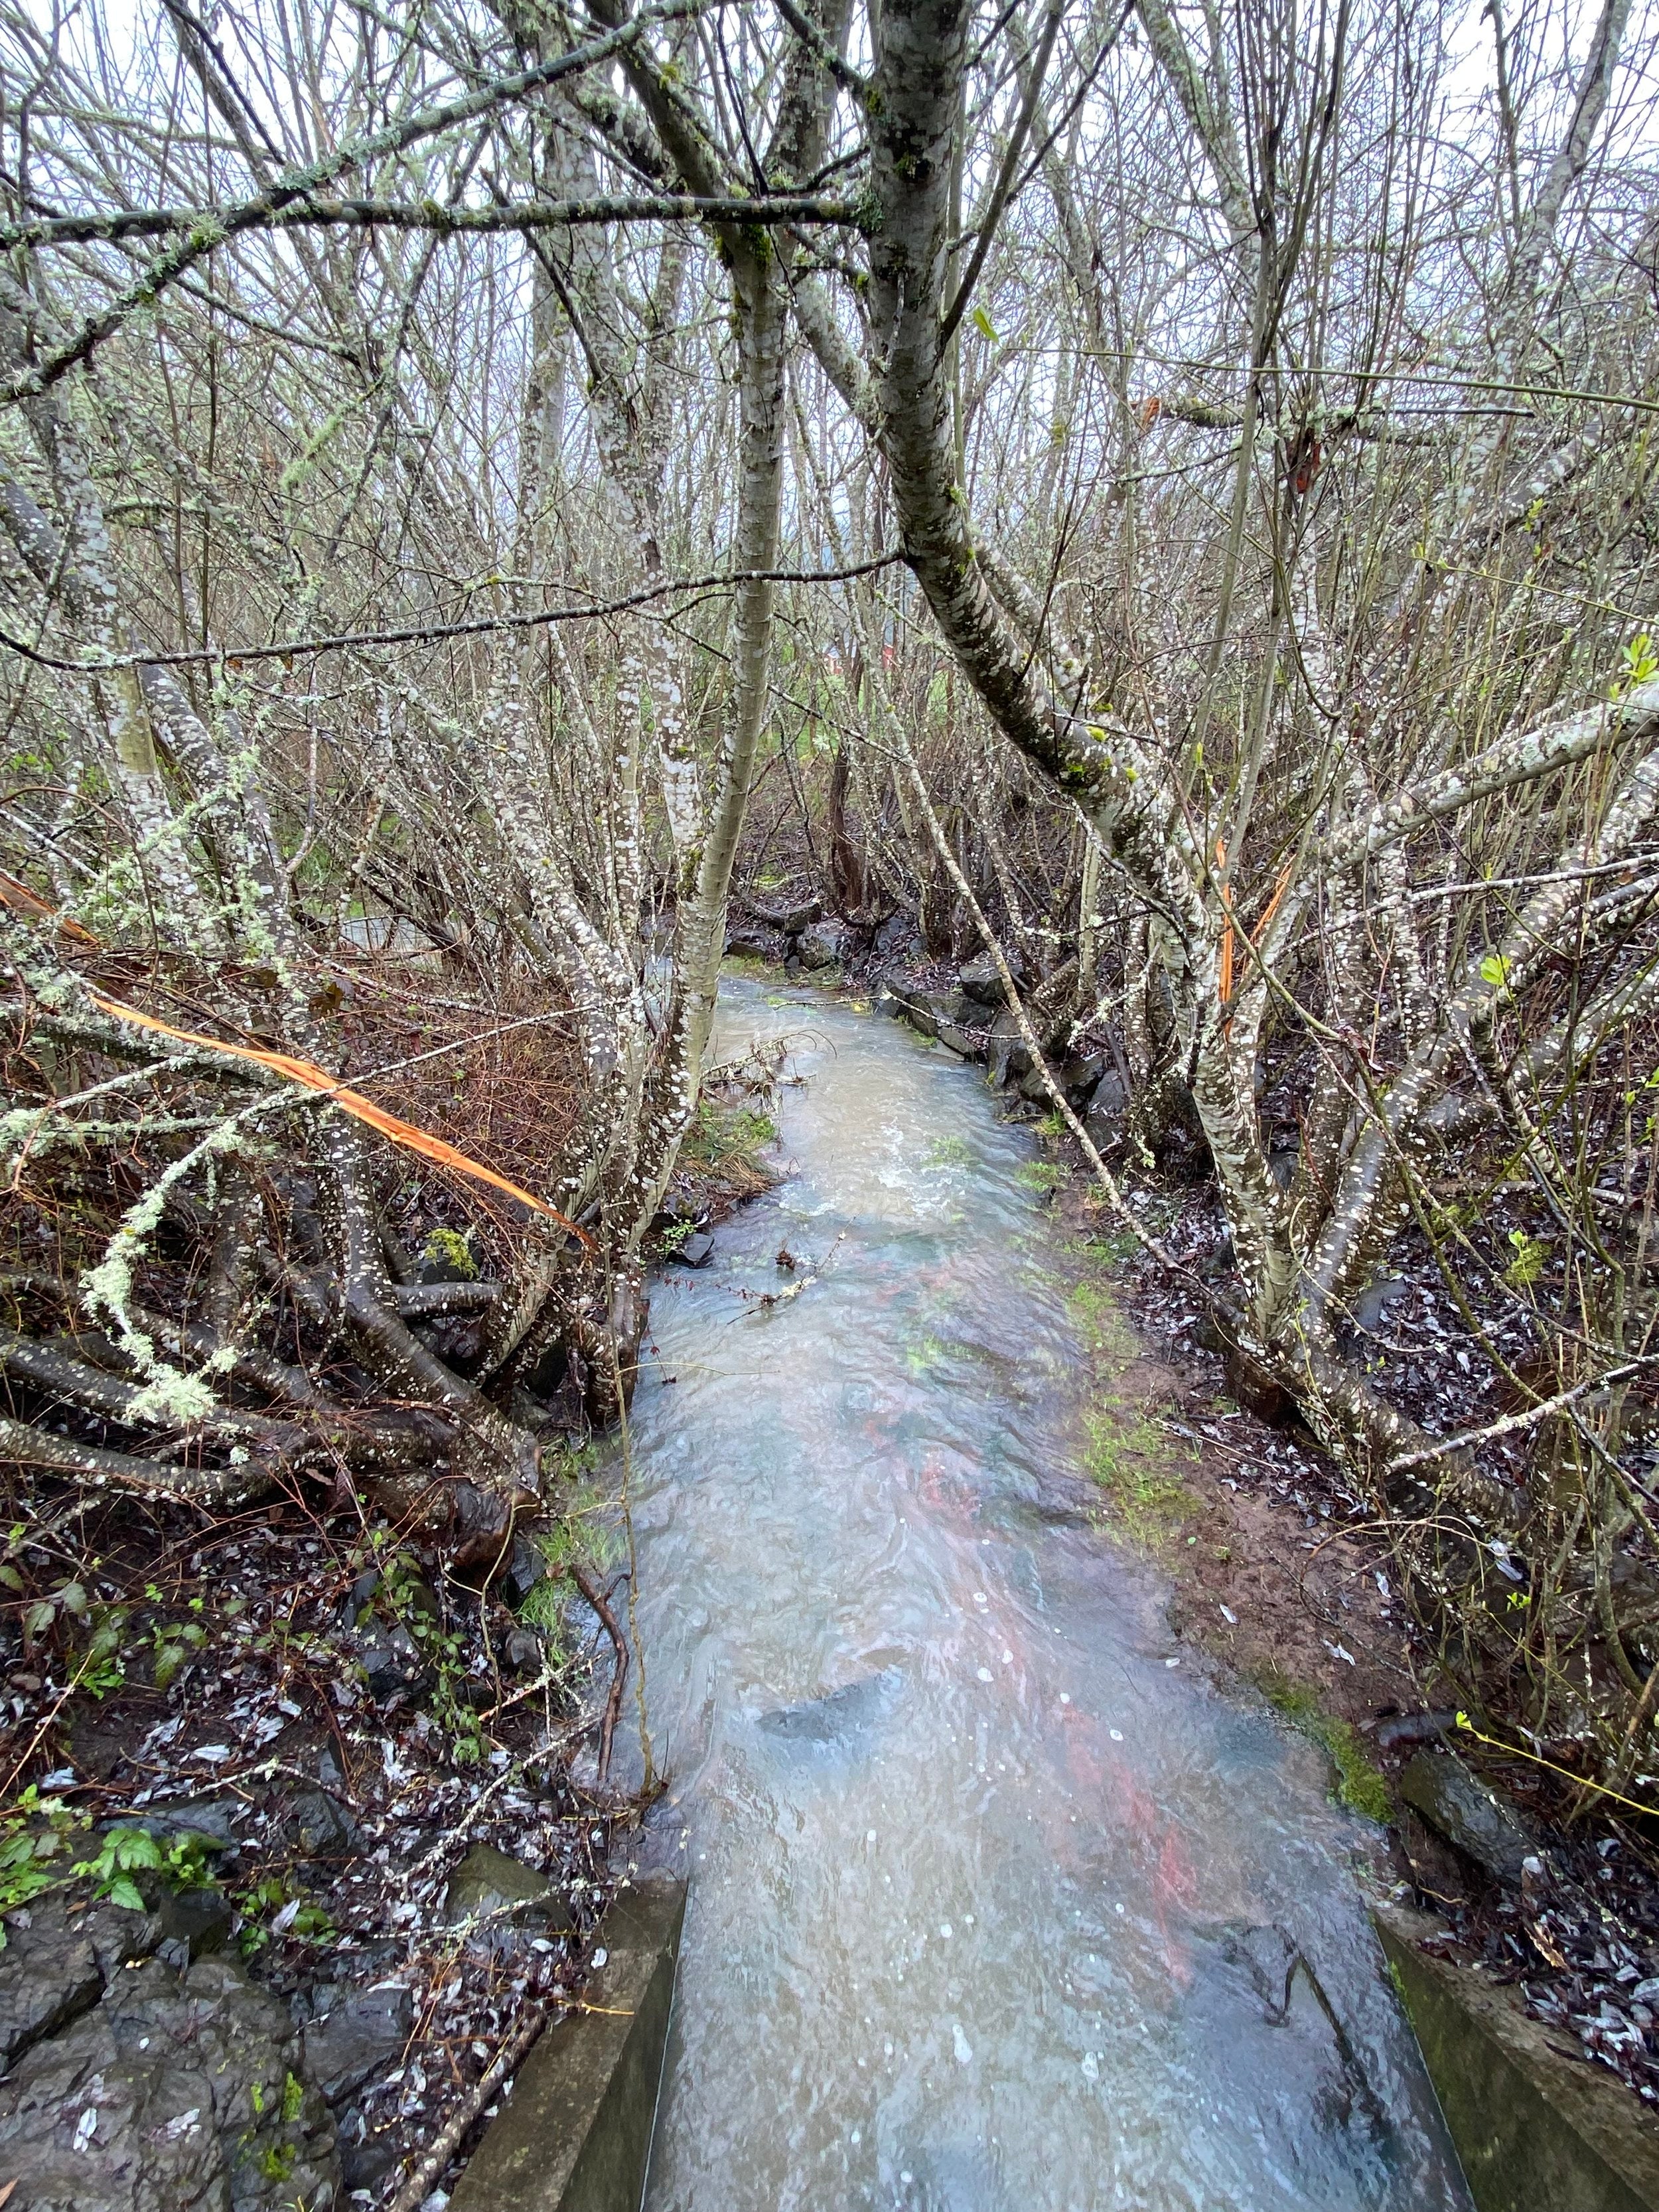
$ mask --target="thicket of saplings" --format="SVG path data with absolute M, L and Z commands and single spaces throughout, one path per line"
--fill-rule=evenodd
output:
M 639 1358 L 647 1258 L 697 1117 L 732 880 L 775 912 L 819 897 L 861 951 L 896 917 L 942 963 L 993 946 L 1019 1044 L 1056 1066 L 1092 1047 L 1111 1061 L 1121 1109 L 1080 1133 L 1103 1203 L 1231 1345 L 1238 1386 L 1301 1420 L 1375 1502 L 1452 1684 L 1488 1733 L 1603 1813 L 1649 1802 L 1659 1669 L 1659 1559 L 1650 1486 L 1659 702 L 1653 457 L 1659 233 L 1639 9 L 1612 0 L 1563 38 L 1544 7 L 1472 31 L 1449 7 L 937 9 L 656 2 L 637 14 L 440 2 L 395 33 L 374 13 L 193 12 L 169 0 L 165 39 L 143 53 L 96 9 L 52 29 L 0 11 L 0 707 L 5 716 L 4 1458 L 19 1496 L 9 1604 L 69 1680 L 83 1643 L 51 1522 L 95 1554 L 112 1515 L 224 1514 L 277 1491 L 389 1522 L 481 1576 L 547 1487 L 548 1443 L 617 1416 Z M 1430 1284 L 1444 1354 L 1376 1326 L 1379 1285 Z

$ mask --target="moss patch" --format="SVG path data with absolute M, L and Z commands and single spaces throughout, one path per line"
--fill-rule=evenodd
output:
M 1363 1739 L 1351 1724 L 1326 1711 L 1313 1691 L 1270 1668 L 1257 1674 L 1257 1684 L 1270 1702 L 1301 1734 L 1320 1745 L 1332 1760 L 1335 1773 L 1335 1796 L 1345 1807 L 1380 1824 L 1388 1822 L 1393 1815 L 1393 1799 L 1386 1778 L 1370 1757 Z
M 1144 1408 L 1120 1396 L 1103 1393 L 1086 1417 L 1087 1442 L 1083 1455 L 1084 1467 L 1110 1503 L 1114 1522 L 1136 1542 L 1152 1548 L 1170 1540 L 1199 1507 L 1200 1500 L 1175 1470 L 1181 1457 L 1165 1432 Z

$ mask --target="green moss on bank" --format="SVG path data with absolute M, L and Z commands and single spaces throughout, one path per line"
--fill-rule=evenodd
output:
M 1326 1711 L 1314 1692 L 1274 1669 L 1265 1669 L 1256 1678 L 1260 1688 L 1273 1705 L 1298 1731 L 1325 1750 L 1335 1770 L 1337 1799 L 1348 1808 L 1382 1825 L 1393 1815 L 1393 1800 L 1387 1779 L 1370 1758 L 1363 1739 L 1351 1724 Z

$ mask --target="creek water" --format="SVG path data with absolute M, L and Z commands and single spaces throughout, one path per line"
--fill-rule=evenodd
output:
M 1029 1133 L 1000 1123 L 977 1073 L 890 1020 L 728 978 L 718 1052 L 787 1036 L 799 1084 L 781 1091 L 779 1186 L 721 1228 L 708 1270 L 669 1270 L 653 1291 L 651 1353 L 632 1410 L 630 1498 L 652 1746 L 671 1787 L 652 1818 L 653 1849 L 691 1875 L 685 1942 L 647 2201 L 648 2212 L 825 2212 L 867 2204 L 918 2212 L 1464 2208 L 1469 2200 L 1368 1923 L 1352 1863 L 1364 1832 L 1328 1803 L 1322 1761 L 1263 1711 L 1218 1686 L 1166 1629 L 1156 1583 L 1091 1524 L 1079 1462 L 1091 1375 L 1047 1212 L 1018 1171 L 1035 1154 Z M 817 1268 L 798 1297 L 760 1304 Z

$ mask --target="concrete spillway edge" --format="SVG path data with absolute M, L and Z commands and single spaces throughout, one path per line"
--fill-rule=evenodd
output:
M 583 2006 L 543 2034 L 520 2069 L 510 2100 L 486 2133 L 454 2192 L 452 2212 L 640 2212 L 664 2063 L 686 1899 L 685 1882 L 662 1875 L 620 1895 L 603 1923 L 606 1960 L 584 1991 Z
M 1544 2027 L 1524 2014 L 1511 1990 L 1419 1949 L 1417 1939 L 1437 1924 L 1418 1915 L 1378 1904 L 1373 1918 L 1480 2212 L 1659 2212 L 1659 2128 L 1619 2081 L 1553 2042 Z

